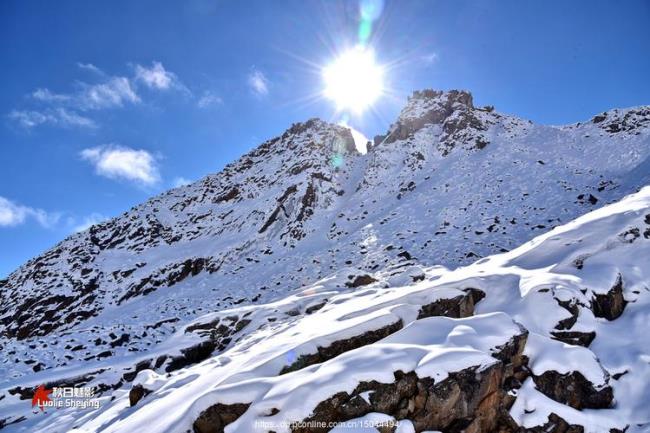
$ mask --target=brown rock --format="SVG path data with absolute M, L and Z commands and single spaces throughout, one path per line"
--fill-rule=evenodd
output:
M 144 387 L 140 384 L 136 384 L 130 391 L 129 394 L 129 401 L 131 407 L 135 406 L 142 398 L 152 392 L 152 391 Z
M 598 409 L 611 407 L 613 400 L 613 389 L 608 385 L 598 389 L 579 372 L 575 371 L 567 374 L 561 374 L 556 371 L 547 371 L 539 376 L 532 376 L 538 390 L 554 400 L 580 410 L 586 408 Z
M 202 412 L 193 424 L 193 429 L 194 433 L 223 433 L 226 426 L 235 421 L 247 410 L 250 404 L 236 404 L 228 405 L 217 403 Z
M 618 318 L 623 312 L 627 303 L 623 296 L 623 283 L 621 274 L 618 274 L 617 279 L 613 287 L 605 294 L 595 294 L 592 302 L 591 309 L 596 317 L 603 317 L 610 321 Z
M 369 275 L 365 274 L 365 275 L 350 276 L 351 280 L 351 281 L 346 282 L 345 286 L 352 288 L 354 288 L 371 284 L 377 281 L 376 279 Z

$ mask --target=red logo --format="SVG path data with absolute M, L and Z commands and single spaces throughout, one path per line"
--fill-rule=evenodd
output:
M 32 407 L 38 406 L 44 412 L 44 406 L 46 402 L 50 402 L 51 400 L 48 395 L 54 391 L 46 389 L 44 385 L 40 385 L 35 391 L 34 395 L 32 399 Z

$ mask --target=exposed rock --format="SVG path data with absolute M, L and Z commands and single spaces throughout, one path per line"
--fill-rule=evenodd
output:
M 550 333 L 552 334 L 553 338 L 559 341 L 569 344 L 587 347 L 591 344 L 596 336 L 596 333 L 593 331 L 589 332 L 571 331 L 554 331 Z
M 135 406 L 141 399 L 153 391 L 146 388 L 140 384 L 137 384 L 130 390 L 129 395 L 129 401 L 131 407 Z
M 193 346 L 181 350 L 181 355 L 173 357 L 165 369 L 166 372 L 170 372 L 202 361 L 210 357 L 210 356 L 217 347 L 216 343 L 212 341 L 204 341 Z
M 223 433 L 226 426 L 235 421 L 247 410 L 250 404 L 235 404 L 227 405 L 219 403 L 211 406 L 200 414 L 193 424 L 193 429 L 194 433 Z
M 469 92 L 454 90 L 447 92 L 428 90 L 417 91 L 412 94 L 406 107 L 397 122 L 391 128 L 391 130 L 382 143 L 388 144 L 399 140 L 403 140 L 408 138 L 427 124 L 441 124 L 454 113 L 454 110 L 461 107 L 467 110 L 473 109 L 473 103 L 472 96 Z M 410 105 L 420 104 L 426 107 L 423 111 L 416 116 L 410 115 L 409 111 Z M 456 128 L 450 123 L 448 134 L 453 134 Z M 460 124 L 456 127 L 461 128 Z
M 345 283 L 346 287 L 354 288 L 371 284 L 377 281 L 376 279 L 369 275 L 365 274 L 364 275 L 350 276 L 348 277 L 352 280 Z
M 627 303 L 623 296 L 623 283 L 622 276 L 618 274 L 615 284 L 606 294 L 595 294 L 592 300 L 591 309 L 596 317 L 603 317 L 610 321 L 618 318 L 623 312 Z
M 292 426 L 292 433 L 326 433 L 330 428 L 305 427 L 305 425 L 323 423 L 340 422 L 360 417 L 372 412 L 389 414 L 397 419 L 410 419 L 417 431 L 429 430 L 478 432 L 491 430 L 505 409 L 501 404 L 502 398 L 500 387 L 503 380 L 502 364 L 497 363 L 479 372 L 476 367 L 449 374 L 448 378 L 436 384 L 432 378 L 420 378 L 414 373 L 395 372 L 395 382 L 388 384 L 373 381 L 360 383 L 352 393 L 340 392 L 318 404 L 309 418 Z M 370 392 L 368 402 L 360 394 Z
M 477 289 L 465 289 L 466 294 L 450 299 L 439 299 L 431 303 L 421 307 L 418 315 L 418 319 L 422 319 L 428 317 L 439 316 L 443 316 L 455 318 L 463 318 L 473 315 L 475 304 L 485 297 L 485 293 Z
M 46 389 L 51 389 L 57 387 L 81 387 L 92 380 L 99 374 L 105 370 L 101 369 L 99 370 L 93 371 L 83 375 L 60 379 L 43 384 Z M 8 389 L 9 395 L 14 395 L 18 394 L 21 400 L 25 400 L 33 398 L 34 394 L 36 388 L 30 387 L 25 388 L 19 387 Z
M 152 368 L 152 359 L 141 361 L 136 364 L 136 365 L 133 371 L 129 371 L 123 374 L 122 378 L 126 381 L 129 382 L 133 381 L 139 372 L 143 370 Z
M 283 374 L 302 369 L 310 365 L 324 362 L 346 352 L 378 341 L 399 330 L 404 326 L 401 320 L 394 323 L 376 330 L 369 331 L 357 336 L 342 340 L 336 341 L 326 347 L 318 347 L 317 352 L 312 354 L 304 354 L 299 356 L 297 360 L 290 365 L 283 368 L 279 374 Z
M 610 408 L 613 402 L 613 389 L 608 385 L 598 389 L 579 372 L 575 371 L 565 374 L 561 374 L 556 371 L 547 371 L 539 376 L 532 376 L 538 390 L 549 397 L 561 403 L 566 404 L 576 409 L 593 408 L 593 409 Z
M 325 433 L 330 429 L 306 428 L 305 423 L 313 422 L 340 422 L 360 417 L 372 412 L 386 413 L 397 419 L 408 419 L 412 421 L 416 431 L 433 430 L 474 433 L 492 431 L 501 425 L 513 425 L 507 412 L 512 402 L 506 395 L 512 380 L 510 375 L 524 359 L 522 355 L 528 333 L 524 331 L 502 347 L 496 349 L 494 357 L 504 359 L 482 369 L 474 367 L 451 373 L 447 378 L 438 383 L 431 378 L 420 378 L 413 372 L 405 373 L 400 371 L 394 372 L 395 382 L 388 384 L 373 381 L 360 383 L 352 393 L 340 392 L 318 404 L 310 417 L 292 426 L 292 433 Z M 360 394 L 370 392 L 368 399 L 363 398 Z

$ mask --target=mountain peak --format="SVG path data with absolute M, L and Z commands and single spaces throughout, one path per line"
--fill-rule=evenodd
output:
M 401 111 L 397 121 L 390 128 L 385 137 L 379 137 L 375 144 L 382 141 L 388 143 L 409 139 L 416 133 L 428 125 L 441 125 L 441 142 L 445 145 L 440 149 L 444 156 L 459 142 L 472 141 L 472 147 L 483 148 L 488 142 L 481 132 L 488 130 L 488 127 L 478 112 L 492 113 L 493 107 L 478 109 L 474 107 L 472 94 L 467 91 L 459 90 L 440 91 L 429 89 L 416 91 L 409 97 L 406 105 Z
M 352 134 L 349 128 L 328 122 L 318 118 L 311 118 L 306 121 L 294 123 L 279 136 L 266 141 L 248 155 L 255 156 L 262 155 L 267 153 L 273 149 L 280 147 L 282 152 L 285 149 L 294 149 L 304 151 L 310 149 L 319 150 L 328 154 L 332 152 L 340 154 L 358 154 Z
M 469 91 L 463 90 L 452 90 L 446 91 L 430 89 L 415 90 L 408 99 L 409 103 L 416 101 L 433 101 L 447 105 L 458 103 L 469 108 L 473 108 L 473 96 Z

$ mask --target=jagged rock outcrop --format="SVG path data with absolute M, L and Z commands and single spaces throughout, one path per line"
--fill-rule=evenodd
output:
M 249 405 L 245 404 L 231 404 L 233 405 L 216 404 L 203 411 L 193 424 L 193 429 L 194 433 L 223 433 L 225 427 L 241 416 L 241 414 L 247 410 Z
M 614 285 L 607 293 L 603 294 L 595 293 L 591 306 L 593 312 L 596 317 L 603 317 L 610 321 L 618 318 L 623 312 L 625 308 L 626 302 L 623 295 L 623 283 L 622 276 L 619 274 Z
M 140 384 L 136 384 L 129 392 L 129 402 L 131 407 L 135 406 L 141 399 L 152 392 L 152 391 L 144 387 Z
M 609 386 L 605 386 L 597 388 L 583 376 L 580 372 L 574 371 L 567 374 L 561 374 L 555 371 L 547 371 L 538 376 L 532 376 L 536 386 L 542 393 L 557 401 L 568 405 L 576 409 L 583 409 L 588 408 L 599 409 L 611 407 L 613 403 L 613 389 Z

